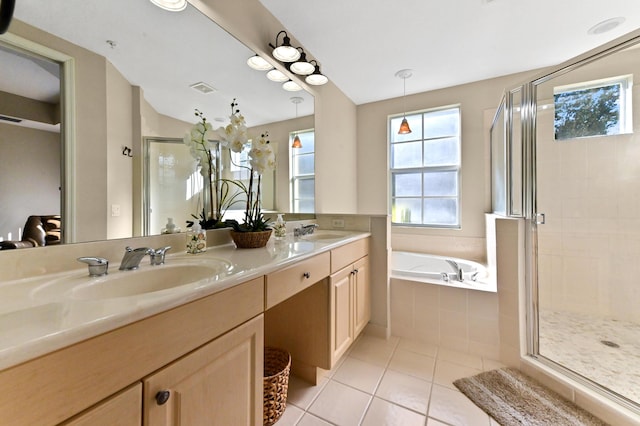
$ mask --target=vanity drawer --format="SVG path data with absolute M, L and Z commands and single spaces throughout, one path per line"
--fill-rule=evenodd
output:
M 368 254 L 369 250 L 369 238 L 364 238 L 332 250 L 331 251 L 331 272 L 332 274 L 355 262 L 357 260 Z
M 330 253 L 323 253 L 308 259 L 300 262 L 266 276 L 265 303 L 265 310 L 274 306 L 326 277 L 330 274 Z

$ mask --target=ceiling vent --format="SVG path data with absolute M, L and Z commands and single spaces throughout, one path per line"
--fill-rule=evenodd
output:
M 0 120 L 6 121 L 14 123 L 20 123 L 24 120 L 20 119 L 11 117 L 0 115 Z
M 208 84 L 203 82 L 200 82 L 190 85 L 191 88 L 204 94 L 209 94 L 215 92 L 216 90 L 215 88 Z

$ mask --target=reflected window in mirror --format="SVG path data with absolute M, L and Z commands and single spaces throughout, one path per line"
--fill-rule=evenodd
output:
M 580 83 L 554 88 L 554 127 L 556 140 L 562 140 L 596 136 L 604 136 L 631 133 L 632 129 L 631 106 L 632 75 L 618 77 Z
M 315 136 L 314 129 L 291 132 L 289 138 L 289 147 L 291 159 L 290 163 L 291 203 L 291 209 L 293 213 L 313 213 L 315 204 Z M 301 147 L 297 148 L 291 147 L 296 136 L 299 138 Z

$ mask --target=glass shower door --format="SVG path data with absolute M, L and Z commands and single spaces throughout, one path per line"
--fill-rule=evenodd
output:
M 533 301 L 537 315 L 537 354 L 573 374 L 589 380 L 614 397 L 640 403 L 640 314 L 637 308 L 640 294 L 637 278 L 640 273 L 640 204 L 637 196 L 640 192 L 640 140 L 631 133 L 632 70 L 628 67 L 637 51 L 621 51 L 606 58 L 607 66 L 596 61 L 535 84 L 535 171 L 534 230 L 537 283 Z M 619 83 L 622 76 L 627 83 Z

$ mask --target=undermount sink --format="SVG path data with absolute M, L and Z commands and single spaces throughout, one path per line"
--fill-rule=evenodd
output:
M 39 299 L 58 300 L 63 299 L 90 300 L 127 297 L 157 292 L 191 284 L 201 285 L 205 282 L 214 280 L 231 269 L 231 263 L 221 259 L 207 259 L 207 262 L 170 264 L 145 267 L 138 270 L 113 272 L 107 275 L 93 278 L 88 276 L 65 279 L 59 279 L 45 284 L 34 290 L 32 294 L 34 298 Z
M 337 239 L 344 238 L 346 235 L 343 233 L 333 232 L 329 231 L 317 231 L 312 234 L 306 235 L 302 238 L 312 241 L 325 240 Z

